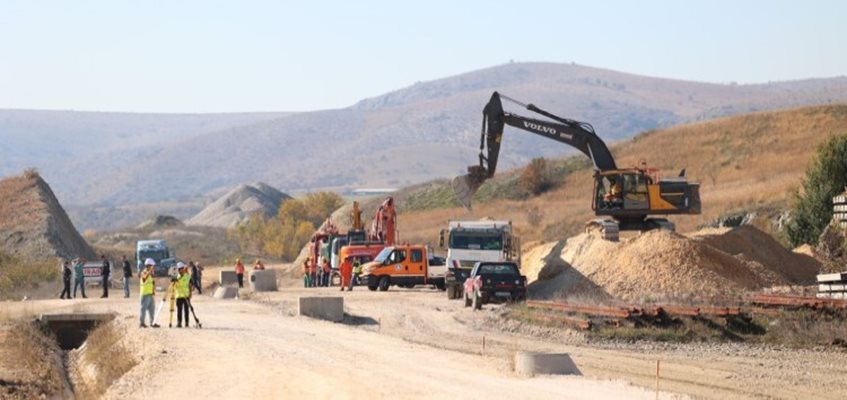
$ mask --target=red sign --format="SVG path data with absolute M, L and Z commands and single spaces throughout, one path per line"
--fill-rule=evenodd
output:
M 102 264 L 98 263 L 86 263 L 82 269 L 83 273 L 83 277 L 87 280 L 95 280 L 95 277 L 98 281 L 101 278 Z

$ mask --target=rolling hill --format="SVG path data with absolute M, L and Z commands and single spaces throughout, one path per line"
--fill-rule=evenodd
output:
M 17 141 L 11 146 L 2 141 L 3 151 L 16 147 L 27 151 L 0 161 L 0 171 L 15 171 L 34 165 L 53 183 L 58 195 L 71 212 L 92 207 L 113 207 L 139 203 L 198 201 L 240 183 L 260 180 L 290 192 L 320 189 L 343 190 L 356 187 L 381 186 L 397 187 L 460 173 L 476 153 L 481 109 L 494 89 L 567 117 L 591 122 L 606 141 L 622 140 L 647 130 L 729 115 L 807 105 L 847 102 L 847 77 L 745 85 L 703 83 L 648 77 L 571 64 L 535 63 L 511 63 L 433 81 L 420 83 L 340 109 L 287 114 L 208 115 L 214 122 L 200 123 L 199 117 L 134 114 L 108 115 L 115 122 L 106 129 L 90 122 L 75 130 L 65 129 L 66 123 L 51 124 L 51 129 L 28 130 L 19 112 L 0 113 L 0 136 L 9 136 L 10 125 Z M 543 139 L 528 135 L 507 133 L 502 166 L 520 166 L 534 156 L 561 156 L 569 153 L 568 149 L 551 146 Z M 121 120 L 128 119 L 189 118 L 188 128 L 162 128 L 158 131 L 140 128 L 124 140 L 110 139 L 124 134 Z M 30 111 L 26 121 L 49 120 L 58 112 Z M 156 126 L 170 127 L 174 124 L 164 120 Z

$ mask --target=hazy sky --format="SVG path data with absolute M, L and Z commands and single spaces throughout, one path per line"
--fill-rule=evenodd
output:
M 361 99 L 420 82 L 513 61 L 571 62 L 646 75 L 703 81 L 744 83 L 847 75 L 847 1 L 609 1 L 605 2 L 527 1 L 296 1 L 70 1 L 0 0 L 0 108 L 19 108 L 157 112 L 288 111 L 345 107 Z

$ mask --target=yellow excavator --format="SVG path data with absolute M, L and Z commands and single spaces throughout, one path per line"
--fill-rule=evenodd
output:
M 592 208 L 598 218 L 586 223 L 586 231 L 600 234 L 605 240 L 618 241 L 620 230 L 631 231 L 643 231 L 655 229 L 675 230 L 673 223 L 664 218 L 649 218 L 650 215 L 699 214 L 701 210 L 699 183 L 687 182 L 684 168 L 677 177 L 661 179 L 658 170 L 647 167 L 646 163 L 630 168 L 619 168 L 607 146 L 596 133 L 590 124 L 556 116 L 531 104 L 525 104 L 494 91 L 483 111 L 483 122 L 480 146 L 479 165 L 468 166 L 468 174 L 455 177 L 452 182 L 452 187 L 459 201 L 470 211 L 472 197 L 484 181 L 494 176 L 505 126 L 511 126 L 572 146 L 590 158 L 595 169 Z M 549 119 L 529 118 L 505 111 L 501 100 L 506 100 Z

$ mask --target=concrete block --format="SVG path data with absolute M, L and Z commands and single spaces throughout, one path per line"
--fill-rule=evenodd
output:
M 298 315 L 307 316 L 312 318 L 321 319 L 337 322 L 343 321 L 344 314 L 343 307 L 343 297 L 306 297 L 300 296 L 298 304 Z
M 255 270 L 250 273 L 250 288 L 255 292 L 278 291 L 276 272 L 275 270 Z
M 521 352 L 516 352 L 514 366 L 516 374 L 526 377 L 531 377 L 537 374 L 579 375 L 582 375 L 581 372 L 567 353 L 549 353 Z
M 217 299 L 232 299 L 237 297 L 238 291 L 237 287 L 227 286 L 219 286 L 216 290 L 213 297 Z
M 238 284 L 237 277 L 235 271 L 219 271 L 219 283 L 223 285 Z

